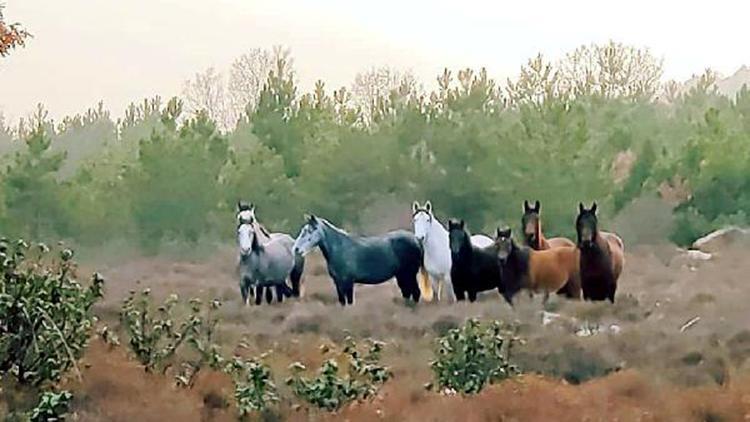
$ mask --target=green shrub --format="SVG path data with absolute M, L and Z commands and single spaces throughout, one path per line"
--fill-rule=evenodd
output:
M 512 363 L 511 358 L 512 347 L 517 341 L 513 331 L 504 326 L 499 322 L 482 323 L 476 319 L 470 319 L 461 327 L 452 329 L 444 336 L 437 338 L 437 345 L 436 358 L 431 364 L 436 382 L 440 389 L 469 394 L 475 394 L 482 390 L 486 385 L 506 379 L 519 373 L 519 369 Z
M 263 356 L 259 358 L 243 359 L 235 357 L 227 366 L 227 370 L 233 377 L 235 391 L 234 396 L 240 417 L 244 417 L 256 412 L 268 412 L 272 406 L 280 401 L 280 399 L 270 368 L 262 362 Z
M 293 393 L 301 400 L 318 408 L 330 411 L 335 411 L 351 401 L 366 399 L 374 396 L 382 385 L 393 376 L 388 368 L 380 364 L 381 355 L 384 343 L 368 339 L 365 353 L 361 352 L 354 340 L 349 337 L 345 341 L 345 346 L 339 357 L 346 359 L 347 374 L 342 376 L 338 360 L 331 358 L 326 360 L 313 378 L 306 378 L 301 375 L 307 368 L 299 362 L 290 365 L 293 375 L 285 381 L 291 388 Z M 326 347 L 323 352 L 328 352 Z
M 76 361 L 82 356 L 95 321 L 91 308 L 102 296 L 104 282 L 100 275 L 94 274 L 88 287 L 83 286 L 76 280 L 76 263 L 72 260 L 73 252 L 68 249 L 52 252 L 44 243 L 31 248 L 22 240 L 10 244 L 3 238 L 0 242 L 0 373 L 12 374 L 20 383 L 37 386 L 47 382 L 57 382 L 68 369 L 76 366 Z
M 30 411 L 28 415 L 31 422 L 52 422 L 64 420 L 70 407 L 71 402 L 73 397 L 71 393 L 67 391 L 61 391 L 59 392 L 46 392 L 41 395 L 39 402 L 35 408 Z
M 128 344 L 136 357 L 146 371 L 158 371 L 165 374 L 172 367 L 179 366 L 179 371 L 176 376 L 178 385 L 191 387 L 198 372 L 205 366 L 215 369 L 220 369 L 224 363 L 219 347 L 214 342 L 215 328 L 218 322 L 213 313 L 220 305 L 218 301 L 212 301 L 207 307 L 198 299 L 191 299 L 188 305 L 189 309 L 187 315 L 181 319 L 177 317 L 179 298 L 174 294 L 169 296 L 162 305 L 154 309 L 149 288 L 139 293 L 133 292 L 124 300 L 120 315 L 120 321 L 128 337 Z M 177 354 L 181 349 L 185 349 L 185 357 L 179 363 Z M 190 353 L 196 358 L 190 360 Z

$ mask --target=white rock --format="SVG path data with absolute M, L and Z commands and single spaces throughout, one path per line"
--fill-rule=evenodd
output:
M 712 259 L 712 254 L 708 253 L 698 250 L 688 250 L 687 252 L 686 250 L 686 255 L 690 260 L 699 261 L 707 261 Z
M 693 243 L 692 248 L 711 253 L 716 252 L 735 243 L 744 242 L 750 243 L 750 229 L 737 227 L 738 226 L 730 226 L 715 231 L 697 240 Z

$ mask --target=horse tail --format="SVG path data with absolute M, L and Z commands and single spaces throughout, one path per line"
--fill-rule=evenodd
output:
M 304 267 L 305 260 L 303 256 L 295 253 L 294 260 L 294 266 L 291 271 L 290 276 L 292 296 L 298 298 L 302 296 L 302 286 L 303 278 L 302 278 Z
M 424 266 L 420 266 L 418 277 L 418 282 L 420 291 L 422 296 L 426 302 L 431 302 L 433 298 L 434 293 L 427 273 Z

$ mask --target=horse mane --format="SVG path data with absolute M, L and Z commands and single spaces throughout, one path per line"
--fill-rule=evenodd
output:
M 544 244 L 543 239 L 544 241 L 541 225 L 542 225 L 541 218 L 540 214 L 537 214 L 537 217 L 535 227 L 535 232 L 536 242 L 537 244 L 535 249 L 542 249 L 542 248 Z
M 258 240 L 258 236 L 253 229 L 253 234 L 251 246 L 251 251 L 258 251 L 262 249 L 262 246 Z
M 470 257 L 473 253 L 473 246 L 471 242 L 471 234 L 465 227 L 458 229 L 453 230 L 458 230 L 463 234 L 463 238 L 461 242 L 460 248 L 457 255 L 461 258 L 466 258 Z
M 270 237 L 270 232 L 266 229 L 264 225 L 262 225 L 256 218 L 255 223 L 260 231 L 265 235 Z
M 323 218 L 318 217 L 318 218 L 324 225 L 340 234 L 347 236 L 350 236 L 349 233 L 342 229 L 336 226 L 329 221 Z

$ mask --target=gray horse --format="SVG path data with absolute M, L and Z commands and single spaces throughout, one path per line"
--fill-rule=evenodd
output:
M 324 219 L 313 216 L 307 216 L 307 222 L 302 228 L 294 244 L 294 251 L 303 255 L 318 246 L 326 259 L 329 273 L 335 283 L 339 301 L 342 306 L 354 304 L 353 287 L 355 283 L 368 284 L 379 284 L 395 277 L 404 298 L 419 302 L 420 292 L 416 278 L 422 262 L 422 250 L 413 234 L 402 230 L 390 232 L 380 236 L 367 237 L 351 236 Z
M 249 296 L 255 296 L 256 305 L 261 302 L 264 288 L 267 302 L 271 303 L 272 297 L 271 287 L 275 287 L 278 301 L 282 303 L 284 296 L 300 297 L 301 280 L 304 264 L 304 258 L 299 254 L 293 252 L 294 239 L 285 233 L 270 233 L 255 219 L 255 206 L 238 203 L 238 212 L 237 217 L 238 223 L 237 232 L 240 254 L 238 267 L 240 279 L 240 289 L 242 297 L 244 303 L 248 303 Z M 286 283 L 287 278 L 291 280 L 292 289 L 288 287 Z

